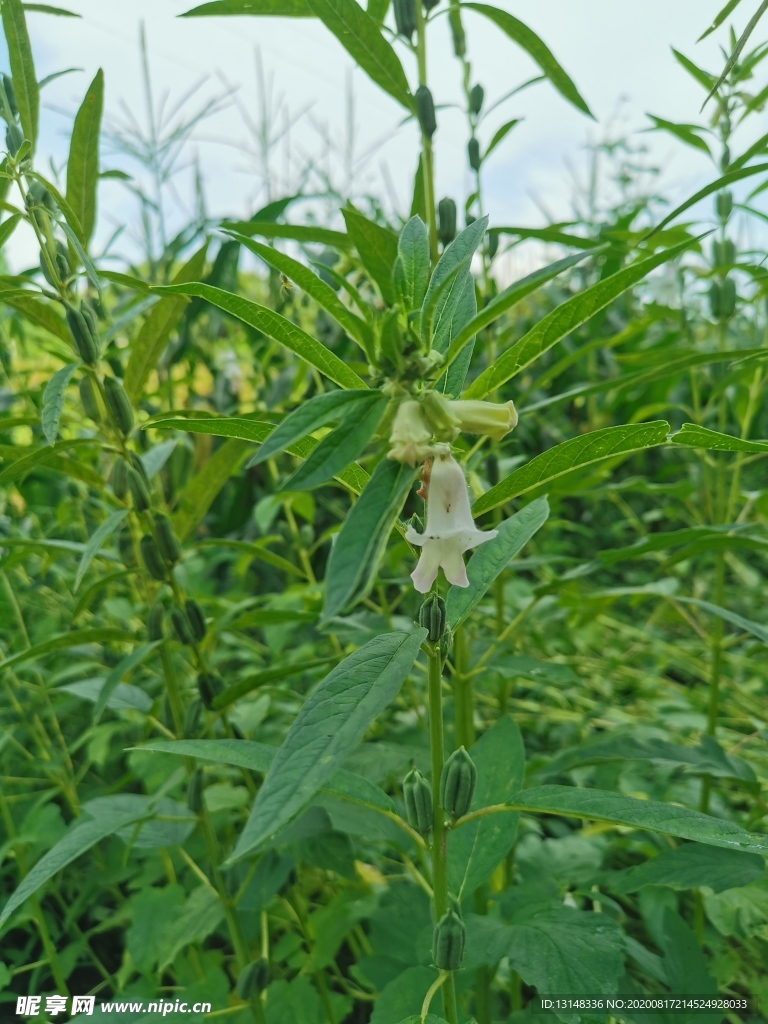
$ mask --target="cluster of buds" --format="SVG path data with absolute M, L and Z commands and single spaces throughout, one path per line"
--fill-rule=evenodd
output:
M 427 593 L 431 588 L 441 567 L 448 582 L 459 587 L 469 587 L 463 553 L 497 537 L 497 530 L 481 531 L 476 528 L 472 515 L 468 488 L 463 469 L 452 455 L 450 445 L 461 432 L 483 434 L 500 441 L 517 423 L 518 418 L 513 402 L 498 404 L 481 401 L 453 401 L 432 390 L 419 401 L 409 398 L 400 403 L 392 423 L 388 458 L 411 465 L 423 464 L 422 474 L 423 488 L 420 494 L 427 499 L 426 528 L 420 533 L 410 524 L 405 535 L 406 540 L 422 549 L 419 562 L 411 577 L 417 592 Z

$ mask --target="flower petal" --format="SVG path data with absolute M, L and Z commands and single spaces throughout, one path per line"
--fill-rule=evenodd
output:
M 416 569 L 410 574 L 414 587 L 419 593 L 427 593 L 431 588 L 437 576 L 440 563 L 441 552 L 439 542 L 425 541 L 422 550 Z

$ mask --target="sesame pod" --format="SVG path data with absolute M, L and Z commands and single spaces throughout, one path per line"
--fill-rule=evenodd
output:
M 147 628 L 148 640 L 151 642 L 162 640 L 164 635 L 164 608 L 161 602 L 157 601 L 151 606 L 147 620 Z
M 460 968 L 463 960 L 465 939 L 465 927 L 463 921 L 452 907 L 440 919 L 434 927 L 432 955 L 434 964 L 439 970 L 455 971 Z
M 143 561 L 147 570 L 153 578 L 159 581 L 165 581 L 166 577 L 166 569 L 159 551 L 153 538 L 149 535 L 145 535 L 141 537 L 140 548 Z
M 722 290 L 719 281 L 713 281 L 710 287 L 709 294 L 709 303 L 711 315 L 716 319 L 720 319 L 722 304 Z
M 200 700 L 196 698 L 186 705 L 183 724 L 183 734 L 187 737 L 193 737 L 197 730 L 199 723 L 201 714 L 202 704 Z
M 81 402 L 85 413 L 92 421 L 98 423 L 101 419 L 100 410 L 92 378 L 86 375 L 81 378 L 78 384 Z
M 441 242 L 444 246 L 450 243 L 454 238 L 456 234 L 457 213 L 455 201 L 449 197 L 445 197 L 438 202 L 438 235 Z
M 129 452 L 129 457 L 130 463 L 133 468 L 140 476 L 148 490 L 150 489 L 150 483 L 149 478 L 141 458 L 134 452 Z
M 85 364 L 92 366 L 97 363 L 99 356 L 99 347 L 97 338 L 93 335 L 81 311 L 70 304 L 66 304 L 65 314 L 67 323 L 72 334 L 78 354 Z
M 190 625 L 195 640 L 199 642 L 203 640 L 207 631 L 207 627 L 204 614 L 198 603 L 193 599 L 186 600 L 185 607 L 186 615 Z
M 136 511 L 141 512 L 149 510 L 151 502 L 148 490 L 140 474 L 132 466 L 128 466 L 126 471 L 127 475 L 128 487 L 130 491 Z
M 154 516 L 155 535 L 158 547 L 166 563 L 173 565 L 180 559 L 182 551 L 179 541 L 175 534 L 170 518 L 161 512 Z
M 264 956 L 247 964 L 240 974 L 236 984 L 236 990 L 241 999 L 248 1001 L 251 997 L 265 990 L 270 980 L 270 970 L 268 961 Z
M 6 148 L 8 152 L 12 157 L 17 154 L 24 140 L 23 134 L 19 126 L 14 123 L 7 125 L 5 137 L 6 141 Z
M 99 334 L 97 317 L 94 309 L 89 303 L 83 302 L 81 305 L 81 313 L 92 335 L 98 342 Z
M 476 768 L 470 756 L 463 746 L 451 754 L 444 764 L 442 769 L 440 781 L 440 802 L 443 809 L 454 819 L 461 818 L 469 811 L 471 804 L 476 782 Z
M 184 610 L 178 607 L 172 607 L 170 615 L 172 624 L 178 640 L 185 645 L 192 645 L 195 639 L 190 622 Z
M 16 99 L 15 91 L 11 77 L 4 74 L 2 74 L 2 84 L 7 102 L 11 113 L 14 118 L 17 117 L 19 112 Z
M 469 140 L 467 149 L 469 164 L 472 169 L 476 171 L 479 171 L 481 164 L 481 159 L 479 143 L 477 139 L 473 137 Z
M 736 288 L 735 281 L 729 277 L 722 282 L 721 295 L 721 305 L 720 318 L 724 320 L 730 319 L 734 315 L 736 304 Z
M 423 5 L 425 10 L 429 12 L 437 6 L 440 2 L 440 0 L 423 0 Z
M 433 99 L 430 89 L 425 85 L 420 85 L 416 91 L 415 96 L 418 120 L 421 127 L 422 132 L 426 138 L 431 139 L 436 130 L 436 119 Z
M 315 531 L 311 524 L 305 523 L 299 528 L 299 536 L 302 543 L 305 547 L 311 546 L 314 542 L 316 538 Z
M 420 609 L 419 620 L 420 625 L 428 630 L 428 639 L 433 643 L 437 643 L 445 632 L 446 618 L 446 605 L 444 600 L 433 593 L 425 600 Z
M 728 219 L 733 209 L 733 197 L 731 191 L 725 190 L 717 194 L 715 202 L 715 207 L 717 215 L 720 219 L 724 221 Z
M 199 814 L 202 809 L 203 803 L 203 774 L 200 769 L 196 769 L 190 777 L 187 790 L 187 805 L 193 813 Z
M 476 84 L 470 92 L 469 101 L 470 110 L 473 115 L 477 116 L 481 111 L 484 99 L 484 90 L 481 84 Z
M 403 793 L 408 824 L 422 835 L 426 835 L 433 826 L 433 812 L 432 793 L 430 784 L 417 769 L 413 768 L 403 780 Z
M 489 234 L 488 239 L 487 247 L 489 259 L 493 260 L 499 248 L 499 234 L 494 232 Z
M 60 281 L 65 281 L 71 276 L 71 269 L 68 261 L 66 248 L 61 242 L 57 241 L 53 252 L 48 249 L 49 255 Z M 50 271 L 48 263 L 41 252 L 40 266 L 42 272 L 49 284 L 56 288 L 57 283 Z
M 212 708 L 214 700 L 224 689 L 221 677 L 214 673 L 200 673 L 197 680 L 200 697 L 203 704 L 208 709 Z
M 132 537 L 129 529 L 125 526 L 118 534 L 118 548 L 121 560 L 125 566 L 132 566 L 135 564 L 135 554 Z
M 715 241 L 713 244 L 713 261 L 716 267 L 730 267 L 735 263 L 736 255 L 736 251 L 734 242 L 728 238 L 723 241 Z
M 107 406 L 114 424 L 123 436 L 127 436 L 132 429 L 134 420 L 133 410 L 127 395 L 121 383 L 115 377 L 107 376 L 104 380 L 104 391 Z
M 128 491 L 128 482 L 127 473 L 129 467 L 122 457 L 118 456 L 113 465 L 110 477 L 110 481 L 113 492 L 118 499 L 124 499 Z
M 393 5 L 394 9 L 395 21 L 398 34 L 410 40 L 416 28 L 416 0 L 394 0 Z

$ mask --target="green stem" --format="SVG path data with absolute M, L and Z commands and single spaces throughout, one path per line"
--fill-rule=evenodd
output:
M 455 712 L 455 741 L 457 746 L 471 747 L 475 740 L 473 683 L 472 678 L 467 671 L 469 653 L 466 634 L 462 626 L 455 631 L 453 638 L 454 666 L 453 685 Z
M 433 152 L 431 139 L 422 133 L 422 176 L 424 187 L 426 213 L 430 250 L 430 257 L 433 267 L 438 261 L 438 244 L 435 197 Z M 419 84 L 427 86 L 426 29 L 426 22 L 421 3 L 417 1 L 416 5 L 417 17 L 417 55 Z

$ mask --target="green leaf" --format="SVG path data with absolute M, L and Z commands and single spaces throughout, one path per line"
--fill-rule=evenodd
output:
M 32 12 L 43 13 L 56 16 L 80 18 L 81 15 L 71 11 L 44 4 L 34 3 L 24 3 L 23 6 L 26 11 Z
M 48 446 L 37 448 L 17 458 L 0 471 L 0 482 L 7 482 L 24 476 L 39 465 L 52 462 L 58 457 L 59 453 L 83 446 L 91 446 L 94 442 L 90 439 L 82 438 L 59 442 L 55 448 Z
M 64 320 L 47 300 L 35 293 L 22 290 L 0 291 L 0 300 L 30 320 L 67 344 L 69 348 L 74 349 L 71 335 Z
M 178 323 L 187 304 L 185 298 L 170 296 L 161 298 L 151 309 L 131 346 L 124 379 L 124 386 L 130 398 L 136 400 L 140 395 L 149 376 L 154 369 L 167 344 L 171 334 Z M 188 294 L 183 291 L 184 284 L 201 276 L 204 270 L 207 247 L 207 241 L 179 270 L 173 279 L 171 289 L 176 285 L 182 296 Z
M 323 622 L 343 612 L 363 597 L 368 592 L 394 523 L 417 472 L 397 462 L 384 459 L 379 462 L 359 498 L 346 517 L 332 547 L 326 572 Z
M 748 619 L 716 604 L 693 598 L 682 597 L 675 595 L 674 600 L 678 602 L 695 606 L 726 621 L 742 630 L 747 632 L 754 636 L 764 644 L 768 644 L 768 627 Z
M 354 60 L 373 81 L 410 112 L 413 108 L 413 101 L 405 74 L 396 52 L 382 34 L 377 22 L 354 0 L 307 0 L 310 9 L 338 39 Z
M 545 228 L 516 227 L 508 226 L 495 227 L 490 229 L 491 233 L 515 236 L 521 239 L 535 239 L 579 249 L 593 249 L 596 245 L 595 240 L 563 232 L 556 224 Z
M 533 458 L 479 498 L 474 504 L 473 511 L 476 516 L 488 511 L 513 498 L 575 470 L 615 456 L 624 456 L 633 452 L 666 443 L 669 425 L 666 421 L 654 421 L 650 423 L 634 424 L 604 428 L 566 441 Z
M 349 310 L 340 300 L 333 289 L 311 270 L 273 247 L 264 245 L 234 231 L 228 231 L 233 238 L 267 263 L 290 279 L 317 302 L 363 349 L 367 353 L 374 340 L 370 326 L 361 318 Z
M 109 673 L 104 682 L 93 710 L 93 725 L 97 724 L 112 694 L 125 675 L 137 666 L 144 662 L 151 653 L 159 646 L 162 641 L 154 641 L 135 648 L 131 653 L 121 660 L 115 668 Z
M 716 80 L 715 76 L 701 69 L 682 53 L 673 47 L 672 52 L 679 64 L 688 71 L 691 76 L 701 85 L 708 90 Z M 737 4 L 740 1 L 736 0 Z
M 518 118 L 510 120 L 501 126 L 494 134 L 483 156 L 484 161 L 503 140 L 510 131 L 522 120 Z
M 387 396 L 374 392 L 374 400 L 348 418 L 316 445 L 302 464 L 281 486 L 282 491 L 297 491 L 315 488 L 334 478 L 358 457 L 376 432 L 387 404 Z
M 517 831 L 518 817 L 513 814 L 493 814 L 480 818 L 449 834 L 447 870 L 450 888 L 459 900 L 466 898 L 489 878 L 497 866 L 513 845 Z M 509 716 L 497 720 L 472 748 L 471 752 L 477 771 L 477 781 L 471 810 L 507 802 L 516 796 L 522 784 L 525 756 L 522 738 L 517 726 Z
M 514 515 L 500 523 L 498 527 L 499 535 L 494 539 L 478 547 L 467 564 L 467 575 L 469 579 L 469 587 L 461 588 L 453 586 L 449 589 L 446 601 L 447 623 L 452 630 L 457 628 L 475 608 L 493 582 L 544 523 L 549 515 L 549 507 L 546 497 L 542 495 Z
M 74 121 L 67 167 L 67 200 L 81 224 L 85 243 L 89 241 L 95 225 L 98 175 L 99 171 L 99 143 L 103 105 L 104 84 L 103 71 L 99 69 L 88 90 Z
M 77 591 L 84 575 L 94 557 L 100 549 L 104 542 L 124 520 L 128 514 L 129 509 L 120 509 L 110 514 L 107 518 L 95 531 L 87 543 L 78 567 L 73 588 L 73 594 Z
M 639 260 L 569 299 L 546 316 L 477 378 L 465 394 L 465 398 L 483 398 L 520 372 L 540 356 L 644 278 L 653 270 L 676 257 L 696 243 L 699 239 L 690 239 L 650 257 Z
M 761 18 L 768 10 L 768 0 L 762 0 L 762 2 L 739 38 L 720 76 L 710 90 L 702 106 L 702 110 L 707 102 L 718 90 L 723 84 L 732 70 L 736 65 L 743 50 L 748 40 Z
M 252 459 L 248 466 L 257 465 L 286 449 L 297 440 L 332 422 L 337 422 L 358 411 L 377 397 L 377 393 L 370 390 L 334 391 L 316 396 L 302 403 L 277 426 L 264 441 L 259 451 Z
M 41 424 L 46 438 L 50 445 L 54 445 L 57 437 L 65 390 L 72 376 L 80 364 L 74 363 L 66 366 L 57 371 L 46 386 L 43 396 L 43 404 L 41 412 Z
M 28 661 L 33 661 L 42 656 L 56 650 L 67 649 L 90 643 L 99 643 L 111 641 L 124 642 L 127 638 L 125 630 L 108 627 L 101 628 L 77 630 L 51 637 L 15 654 L 10 655 L 0 662 L 0 672 L 15 667 Z
M 390 1024 L 394 1021 L 413 1020 L 421 1024 L 422 1019 L 420 1011 L 427 992 L 436 979 L 435 970 L 424 966 L 409 966 L 384 986 L 376 998 L 369 1024 Z M 407 930 L 408 917 L 401 921 L 399 928 L 401 932 Z M 427 1024 L 433 1024 L 441 1019 L 431 1015 L 425 1019 Z M 435 1001 L 440 1003 L 439 993 Z
M 478 12 L 491 20 L 511 39 L 524 49 L 537 64 L 560 94 L 577 108 L 592 118 L 592 113 L 571 79 L 562 68 L 546 45 L 530 28 L 507 12 L 494 7 L 476 3 L 463 3 L 461 7 Z
M 20 214 L 14 214 L 4 221 L 0 226 L 0 249 L 4 246 L 11 236 L 19 222 L 22 219 Z
M 671 122 L 650 114 L 648 116 L 654 123 L 654 127 L 648 131 L 658 130 L 667 132 L 677 138 L 684 143 L 705 153 L 711 155 L 710 149 L 706 142 L 696 134 L 696 130 L 704 130 L 692 125 L 680 124 Z
M 430 280 L 422 308 L 421 329 L 422 337 L 426 340 L 434 337 L 433 346 L 443 353 L 448 347 L 449 326 L 456 314 L 456 309 L 465 281 L 457 272 L 462 269 L 469 269 L 474 254 L 481 243 L 487 228 L 488 220 L 487 216 L 478 219 L 463 229 L 457 237 L 446 247 L 437 264 Z M 452 278 L 451 290 L 443 294 L 436 307 L 433 298 L 443 283 Z
M 768 452 L 768 441 L 751 441 L 723 433 L 692 423 L 684 423 L 680 430 L 671 435 L 669 439 L 670 443 L 686 447 L 718 451 L 751 452 Z
M 116 710 L 136 710 L 146 713 L 152 708 L 153 700 L 140 688 L 129 684 L 119 683 L 106 701 L 106 707 Z M 55 692 L 66 692 L 95 704 L 98 700 L 105 682 L 105 677 L 97 677 L 68 684 L 57 687 Z
M 676 208 L 669 214 L 645 236 L 646 240 L 660 231 L 681 214 L 708 196 L 716 192 L 727 188 L 733 183 L 758 173 L 768 172 L 768 164 L 765 163 L 728 172 L 700 190 Z
M 187 484 L 179 500 L 179 509 L 174 517 L 174 527 L 180 539 L 186 538 L 205 516 L 214 500 L 230 477 L 241 465 L 248 451 L 248 443 L 236 438 L 227 441 L 208 459 L 203 467 Z
M 353 241 L 364 267 L 379 287 L 382 295 L 388 305 L 392 305 L 396 299 L 393 283 L 393 270 L 398 254 L 398 237 L 389 229 L 381 226 L 370 220 L 350 205 L 341 209 L 349 237 Z M 349 0 L 355 7 L 357 0 Z
M 420 216 L 412 216 L 403 229 L 398 239 L 397 256 L 395 263 L 395 290 L 407 311 L 420 308 L 424 299 L 429 279 L 430 264 L 429 241 L 426 226 Z
M 276 223 L 271 220 L 263 220 L 255 219 L 251 221 L 225 221 L 221 224 L 223 229 L 234 231 L 245 236 L 251 236 L 256 234 L 269 238 L 280 238 L 293 240 L 302 243 L 309 243 L 327 246 L 344 251 L 349 250 L 352 246 L 352 240 L 344 233 L 313 225 L 297 225 Z
M 40 859 L 26 876 L 10 898 L 0 914 L 0 927 L 8 919 L 11 914 L 52 877 L 100 841 L 118 830 L 139 820 L 142 816 L 135 813 L 118 815 L 102 815 L 99 819 L 76 823 L 53 848 Z
M 200 297 L 280 343 L 343 388 L 356 388 L 365 387 L 364 382 L 345 362 L 291 321 L 264 306 L 222 289 L 197 282 L 193 283 L 155 287 L 154 291 L 166 294 L 176 294 Z
M 23 5 L 20 0 L 3 0 L 1 8 L 3 27 L 8 48 L 11 74 L 22 128 L 25 138 L 31 143 L 33 151 L 36 144 L 39 115 L 39 92 L 31 46 L 27 29 Z
M 622 871 L 611 874 L 606 881 L 607 888 L 613 893 L 632 893 L 647 885 L 665 886 L 678 891 L 707 887 L 719 892 L 747 885 L 763 877 L 765 873 L 765 860 L 760 856 L 694 843 L 687 843 L 670 850 L 664 850 L 652 859 Z
M 696 42 L 700 42 L 719 27 L 729 16 L 735 9 L 742 0 L 729 0 L 717 15 L 710 26 L 699 38 Z
M 240 859 L 260 845 L 297 814 L 341 765 L 346 756 L 355 748 L 372 722 L 393 700 L 411 669 L 426 633 L 425 629 L 412 634 L 397 632 L 376 637 L 344 660 L 325 678 L 304 704 L 277 753 L 254 803 L 249 819 L 229 862 Z
M 222 16 L 238 16 L 247 15 L 293 17 L 311 17 L 312 13 L 305 0 L 212 0 L 178 16 L 181 17 Z

